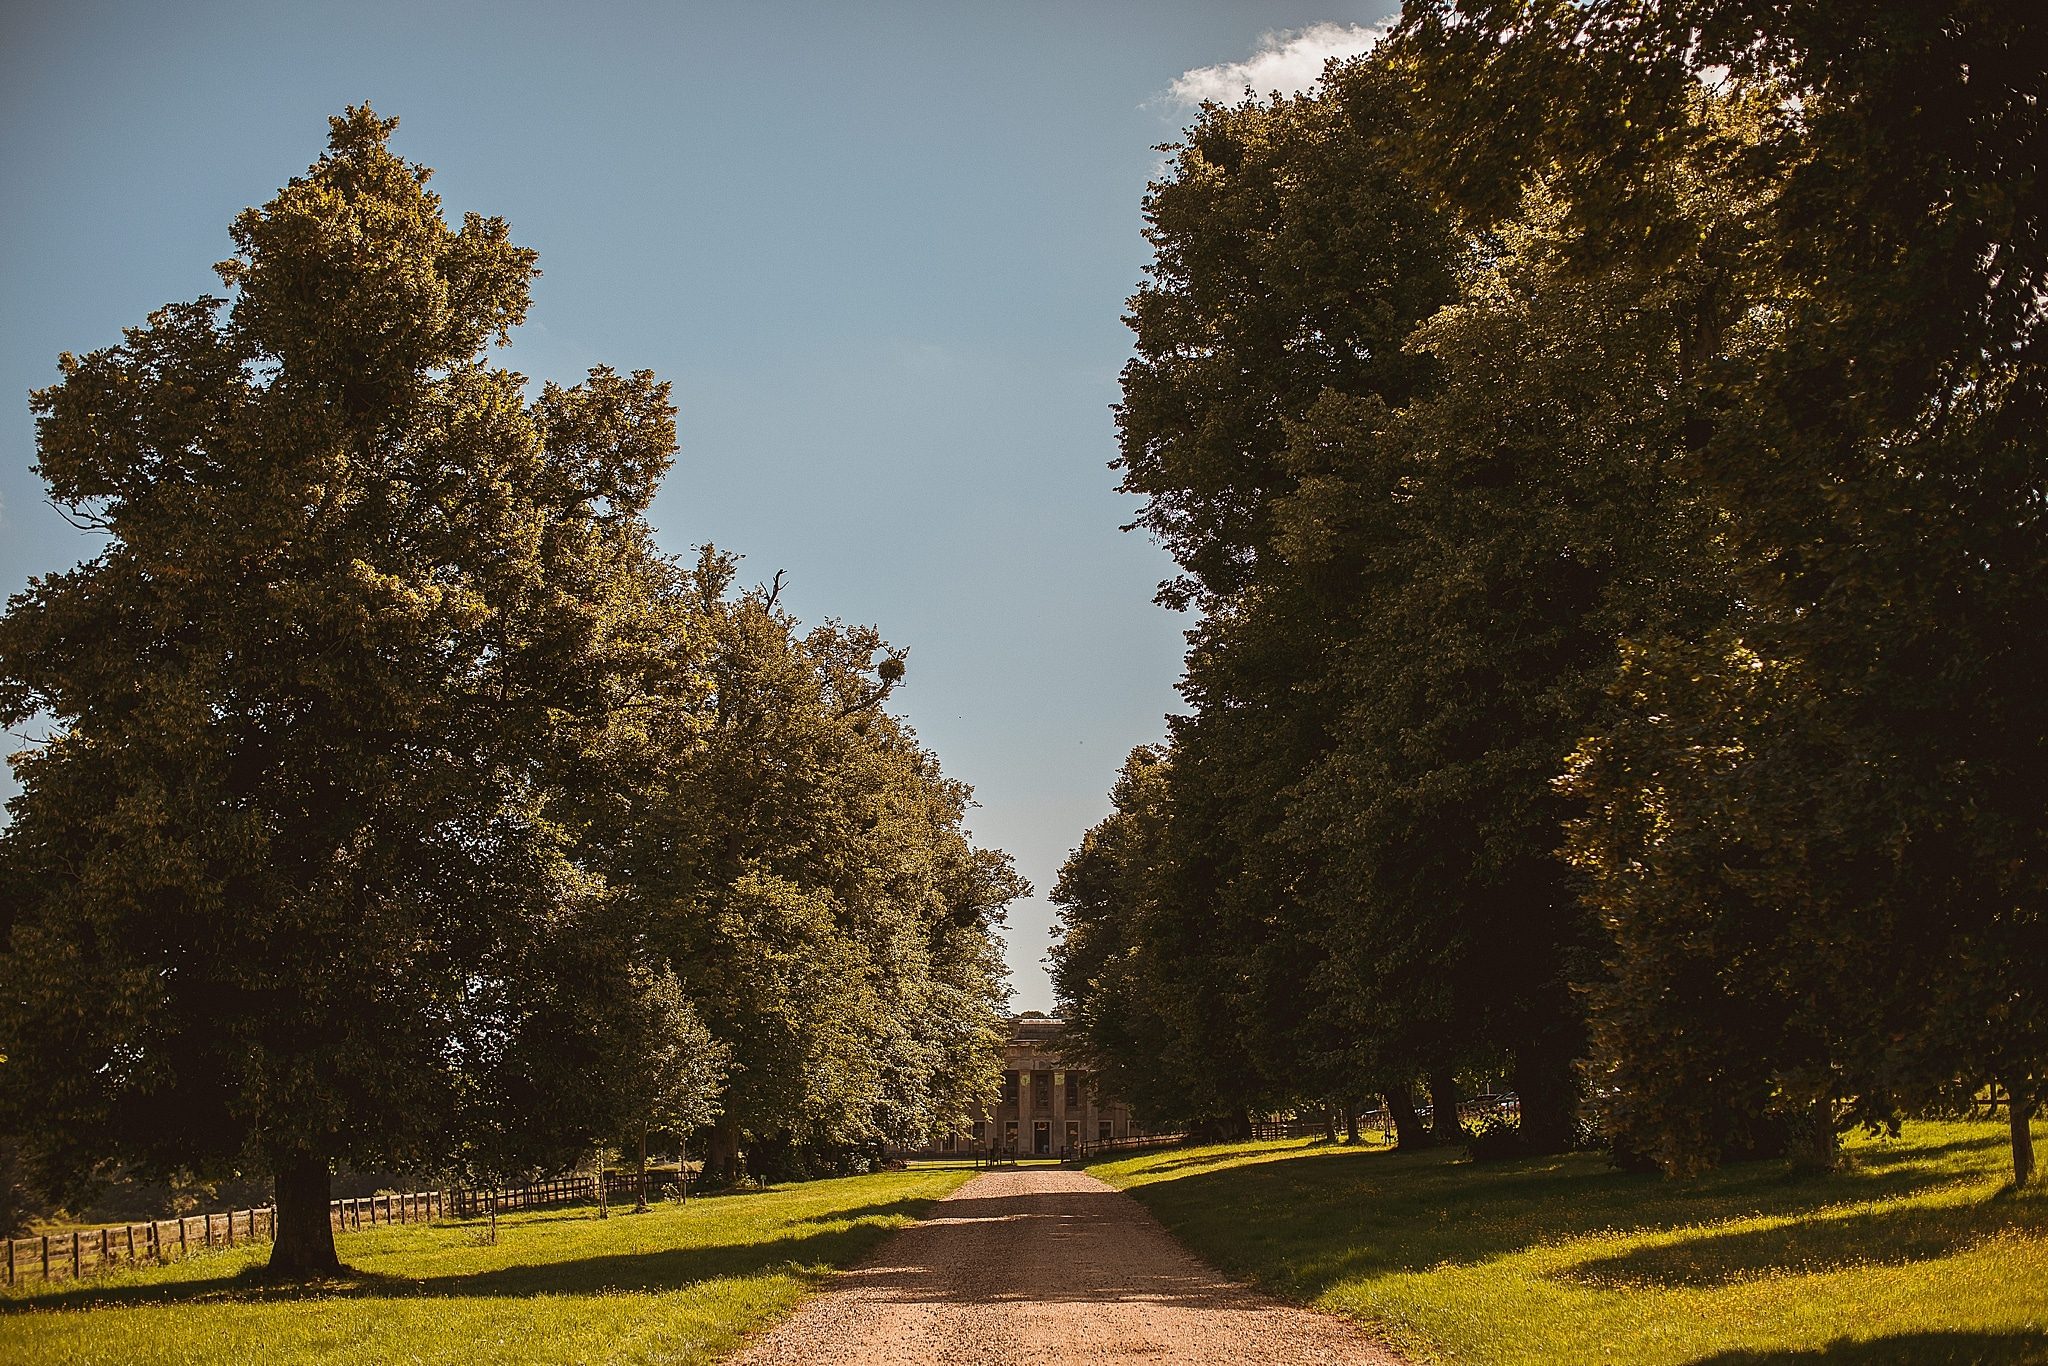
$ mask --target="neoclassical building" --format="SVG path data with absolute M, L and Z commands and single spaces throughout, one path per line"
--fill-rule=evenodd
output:
M 1060 1054 L 1061 1020 L 1035 1015 L 1012 1018 L 1010 1036 L 1005 1045 L 1003 1090 L 993 1113 L 984 1113 L 966 1132 L 948 1136 L 942 1143 L 942 1151 L 984 1153 L 993 1149 L 1021 1156 L 1061 1156 L 1078 1151 L 1082 1145 L 1143 1133 L 1142 1127 L 1134 1127 L 1129 1106 L 1113 1098 L 1098 1094 L 1088 1073 L 1067 1063 Z

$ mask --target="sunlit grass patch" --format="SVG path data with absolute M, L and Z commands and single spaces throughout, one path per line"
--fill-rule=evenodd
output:
M 339 1247 L 353 1274 L 311 1288 L 268 1286 L 259 1274 L 268 1246 L 222 1252 L 163 1267 L 121 1272 L 85 1282 L 27 1287 L 0 1299 L 0 1360 L 161 1363 L 705 1362 L 731 1351 L 744 1334 L 783 1315 L 831 1270 L 849 1264 L 973 1175 L 966 1171 L 917 1171 L 830 1180 L 711 1198 L 598 1220 L 588 1208 L 528 1212 L 501 1218 L 497 1245 L 487 1244 L 480 1221 L 390 1226 L 343 1235 Z
M 1455 1150 L 1411 1154 L 1301 1142 L 1231 1145 L 1148 1154 L 1090 1169 L 1131 1192 L 1201 1254 L 1282 1294 L 1363 1320 L 1417 1360 L 1452 1363 L 1929 1362 L 2048 1363 L 2048 1191 L 2009 1192 L 2003 1124 L 1919 1123 L 1900 1141 L 1851 1139 L 1848 1170 L 1831 1178 L 1795 1177 L 1784 1163 L 1748 1164 L 1685 1183 L 1620 1173 L 1592 1154 L 1474 1166 Z

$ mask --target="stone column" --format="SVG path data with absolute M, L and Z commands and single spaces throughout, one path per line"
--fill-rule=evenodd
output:
M 1065 1070 L 1055 1070 L 1052 1074 L 1052 1109 L 1049 1147 L 1053 1156 L 1058 1157 L 1065 1140 Z

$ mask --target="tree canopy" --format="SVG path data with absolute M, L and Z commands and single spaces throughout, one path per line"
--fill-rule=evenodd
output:
M 335 1265 L 325 1208 L 331 1166 L 463 1169 L 489 1179 L 561 1167 L 635 1113 L 706 1124 L 719 1094 L 729 1124 L 858 1139 L 926 1132 L 992 1091 L 1001 982 L 991 933 L 1022 884 L 1002 855 L 971 847 L 960 825 L 970 797 L 883 707 L 904 666 L 872 630 L 831 625 L 801 635 L 768 593 L 735 593 L 729 556 L 678 565 L 658 551 L 645 513 L 676 446 L 668 387 L 643 371 L 538 388 L 487 359 L 525 315 L 536 260 L 496 217 L 447 224 L 424 169 L 390 150 L 394 122 L 360 106 L 334 119 L 327 153 L 268 204 L 235 219 L 225 295 L 164 307 L 113 347 L 62 359 L 60 382 L 34 395 L 40 471 L 58 507 L 105 538 L 92 560 L 32 582 L 0 618 L 0 713 L 9 725 L 44 717 L 51 737 L 14 761 L 22 786 L 0 838 L 0 1129 L 32 1136 L 48 1181 L 81 1181 L 116 1161 L 140 1170 L 264 1170 L 278 1183 L 278 1268 L 315 1272 Z M 680 1070 L 688 1015 L 711 1028 Z
M 2012 1094 L 2017 1176 L 2047 1062 L 2038 845 L 2048 716 L 2040 711 L 2042 319 L 2043 20 L 2006 6 L 1413 0 L 1376 52 L 1330 66 L 1314 94 L 1205 107 L 1146 202 L 1157 258 L 1130 312 L 1138 346 L 1120 411 L 1124 482 L 1183 571 L 1161 598 L 1200 611 L 1169 746 L 1135 755 L 1110 817 L 1068 864 L 1059 989 L 1093 1049 L 1163 1082 L 1179 1057 L 1224 1069 L 1239 1103 L 1276 1105 L 1384 1091 L 1399 1101 L 1420 1075 L 1512 1076 L 1530 1146 L 1569 1143 L 1585 1086 L 1617 1147 L 1675 1170 L 1791 1145 L 1825 1165 L 1841 1126 L 1885 1123 L 1994 1083 Z M 1162 1010 L 1197 983 L 1211 992 L 1198 1010 Z

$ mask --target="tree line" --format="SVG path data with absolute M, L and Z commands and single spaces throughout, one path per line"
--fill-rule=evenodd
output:
M 2006 3 L 1413 0 L 1370 55 L 1329 66 L 1314 93 L 1204 106 L 1144 205 L 1155 257 L 1127 317 L 1137 339 L 1118 412 L 1123 487 L 1181 568 L 1159 600 L 1197 615 L 1166 741 L 1137 749 L 1055 889 L 1063 920 L 1052 963 L 1065 1017 L 1105 1074 L 1150 1113 L 1193 1119 L 1384 1093 L 1411 1141 L 1419 1082 L 1445 1125 L 1459 1075 L 1505 1075 L 1520 1097 L 1523 1148 L 1565 1148 L 1593 1114 L 1620 1158 L 1677 1173 L 1768 1152 L 1831 1167 L 1841 1132 L 1963 1102 L 1988 1085 L 2009 1096 L 2016 1181 L 2032 1174 L 2028 1123 L 2048 1088 L 2048 526 L 2044 526 L 2044 302 L 2048 297 L 2048 13 Z
M 61 359 L 60 381 L 34 395 L 40 472 L 54 504 L 102 545 L 77 568 L 33 580 L 0 617 L 0 715 L 49 732 L 13 761 L 22 786 L 0 840 L 0 1129 L 45 1195 L 62 1200 L 109 1173 L 273 1176 L 279 1218 L 272 1267 L 304 1274 L 337 1266 L 326 1210 L 332 1169 L 435 1171 L 484 1185 L 562 1169 L 596 1148 L 706 1131 L 707 1175 L 733 1177 L 746 1148 L 919 1142 L 959 1124 L 997 1089 L 1005 991 L 994 928 L 1025 886 L 1004 854 L 973 846 L 962 825 L 970 794 L 886 707 L 906 658 L 867 627 L 799 627 L 774 586 L 738 588 L 734 558 L 707 547 L 693 562 L 660 553 L 646 515 L 676 447 L 669 388 L 644 371 L 534 388 L 487 358 L 526 314 L 536 259 L 497 217 L 447 222 L 424 169 L 391 152 L 392 121 L 360 106 L 333 120 L 328 151 L 267 204 L 237 217 L 223 295 L 167 306 L 109 348 Z

